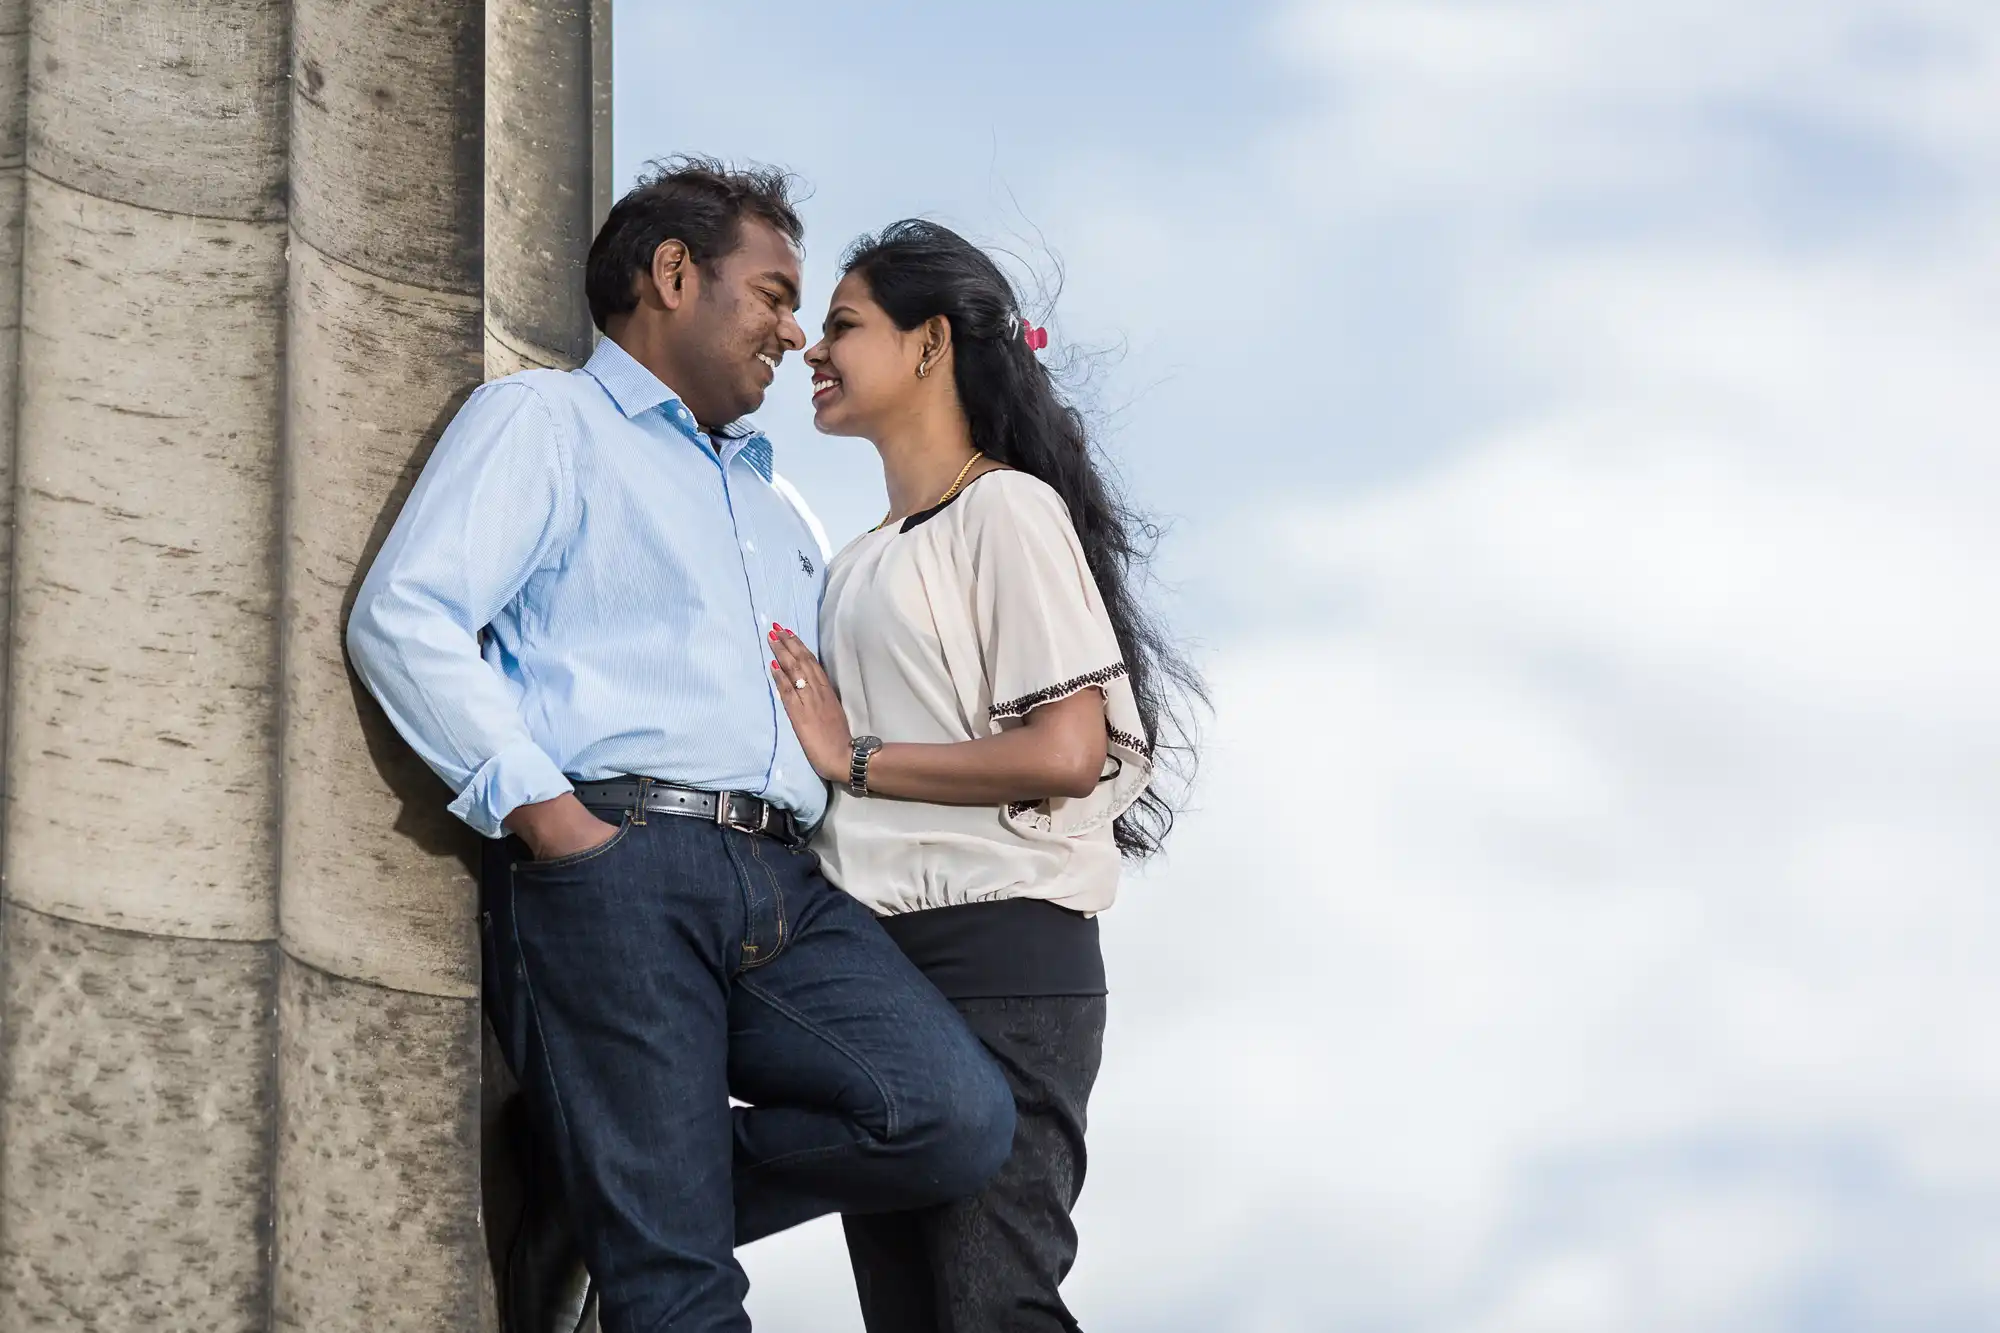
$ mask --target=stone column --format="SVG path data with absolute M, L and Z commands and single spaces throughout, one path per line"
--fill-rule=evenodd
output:
M 16 388 L 18 371 L 26 124 L 27 0 L 0 0 L 0 627 L 7 626 L 11 593 L 11 557 L 13 518 L 13 467 L 15 458 Z M 0 699 L 4 699 L 7 671 L 6 635 L 0 631 Z
M 491 1318 L 478 1216 L 478 975 L 469 833 L 446 813 L 449 790 L 414 758 L 349 671 L 341 635 L 355 590 L 437 436 L 482 372 L 481 254 L 484 22 L 479 0 L 296 0 L 293 68 L 291 294 L 284 526 L 283 687 L 284 699 L 276 1327 L 320 1333 L 430 1333 L 483 1327 Z
M 610 185 L 610 0 L 488 0 L 487 27 L 485 346 L 487 375 L 494 378 L 531 366 L 570 368 L 586 360 L 593 346 L 593 330 L 584 296 L 584 263 L 594 234 L 608 208 Z
M 592 105 L 593 236 L 606 217 L 618 193 L 614 176 L 614 83 L 613 0 L 591 0 L 593 30 L 592 59 L 593 100 Z
M 0 1327 L 263 1329 L 267 1324 L 275 905 L 276 486 L 285 287 L 285 5 L 267 0 L 35 0 L 30 6 L 11 682 L 6 743 L 4 1052 L 0 1057 Z

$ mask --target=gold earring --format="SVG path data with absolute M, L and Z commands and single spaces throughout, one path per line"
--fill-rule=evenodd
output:
M 920 361 L 919 365 L 916 372 L 918 379 L 926 378 L 928 367 L 928 361 Z

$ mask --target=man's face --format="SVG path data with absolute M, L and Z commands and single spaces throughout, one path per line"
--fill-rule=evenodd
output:
M 803 349 L 805 339 L 794 314 L 799 304 L 801 275 L 798 258 L 785 235 L 759 218 L 743 220 L 739 246 L 708 269 L 697 272 L 695 299 L 682 309 L 688 318 L 676 321 L 682 346 L 676 360 L 691 370 L 688 385 L 675 385 L 703 425 L 714 429 L 758 409 L 785 352 Z

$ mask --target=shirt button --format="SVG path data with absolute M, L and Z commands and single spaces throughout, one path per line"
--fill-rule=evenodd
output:
M 756 549 L 753 542 L 746 541 L 744 544 L 744 548 L 746 552 L 754 553 Z

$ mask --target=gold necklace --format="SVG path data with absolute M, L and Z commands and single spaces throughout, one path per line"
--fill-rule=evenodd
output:
M 955 479 L 931 508 L 936 508 L 949 502 L 962 488 L 973 467 L 985 456 L 976 450 Z M 893 508 L 870 532 L 878 531 L 889 522 L 893 514 Z

